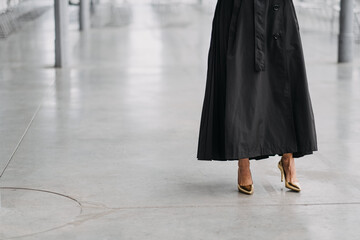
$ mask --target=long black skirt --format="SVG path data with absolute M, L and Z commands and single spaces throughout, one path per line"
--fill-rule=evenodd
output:
M 198 160 L 237 160 L 241 158 L 264 159 L 277 154 L 281 156 L 285 153 L 293 153 L 294 159 L 317 151 L 317 140 L 313 110 L 309 92 L 305 65 L 302 46 L 296 13 L 292 0 L 218 0 L 212 25 L 211 39 L 208 58 L 208 66 L 205 93 L 201 117 L 197 156 Z

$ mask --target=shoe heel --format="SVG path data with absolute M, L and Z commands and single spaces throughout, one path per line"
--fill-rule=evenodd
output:
M 279 161 L 278 168 L 280 169 L 281 175 L 281 182 L 283 182 L 284 178 L 284 172 L 280 162 Z

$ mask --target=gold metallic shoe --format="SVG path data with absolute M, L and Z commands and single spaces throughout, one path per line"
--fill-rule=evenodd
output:
M 253 183 L 252 185 L 244 186 L 240 186 L 238 183 L 238 188 L 239 192 L 246 193 L 244 194 L 252 195 L 254 191 Z
M 280 169 L 281 173 L 281 182 L 283 182 L 285 177 L 285 187 L 294 191 L 299 192 L 301 191 L 301 188 L 299 182 L 288 182 L 286 179 L 286 177 L 282 162 L 282 160 L 280 160 L 278 164 L 278 168 Z
M 254 189 L 253 184 L 245 186 L 240 186 L 240 185 L 238 182 L 238 187 L 239 192 L 246 193 L 244 194 L 252 195 L 254 191 Z M 239 182 L 239 178 L 240 168 L 238 168 L 238 181 Z

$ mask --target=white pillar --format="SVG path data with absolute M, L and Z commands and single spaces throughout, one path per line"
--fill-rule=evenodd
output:
M 86 31 L 90 29 L 90 0 L 80 0 L 79 13 L 79 22 L 80 30 L 82 31 Z
M 62 0 L 54 0 L 54 4 L 55 26 L 55 67 L 60 67 L 58 68 L 65 67 L 68 63 L 68 8 L 68 1 Z
M 340 21 L 340 26 L 338 42 L 338 62 L 351 62 L 353 59 L 353 48 L 354 42 L 353 27 L 354 17 L 353 6 L 354 8 L 353 0 L 341 0 Z

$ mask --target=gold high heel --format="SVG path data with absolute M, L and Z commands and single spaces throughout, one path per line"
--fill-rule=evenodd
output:
M 252 195 L 254 191 L 253 183 L 252 185 L 244 186 L 240 186 L 238 183 L 238 188 L 239 192 L 246 193 L 244 194 Z
M 282 183 L 285 177 L 285 187 L 294 191 L 299 192 L 301 191 L 301 188 L 299 182 L 288 182 L 286 179 L 286 175 L 283 167 L 282 160 L 280 160 L 278 164 L 278 168 L 280 169 L 281 173 L 281 181 Z
M 239 192 L 246 193 L 244 194 L 252 195 L 254 191 L 254 189 L 253 184 L 245 186 L 240 186 L 238 182 L 238 188 Z M 240 168 L 238 168 L 238 179 L 239 177 L 239 172 Z

